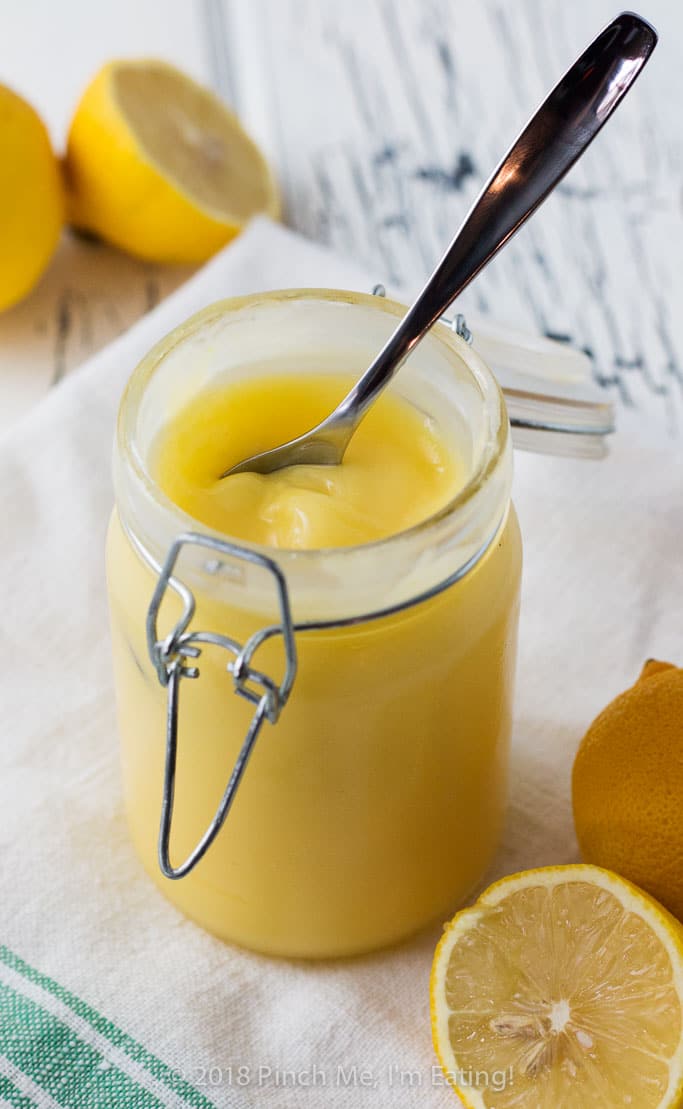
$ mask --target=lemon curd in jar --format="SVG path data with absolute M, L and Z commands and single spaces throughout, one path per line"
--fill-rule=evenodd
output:
M 509 499 L 510 447 L 503 400 L 488 370 L 471 350 L 444 328 L 436 328 L 363 421 L 340 467 L 296 467 L 270 475 L 218 476 L 235 462 L 304 432 L 332 409 L 389 334 L 401 307 L 369 296 L 303 291 L 229 301 L 202 312 L 152 352 L 134 374 L 122 404 L 115 457 L 116 505 L 108 538 L 108 574 L 126 806 L 134 845 L 151 876 L 185 913 L 220 937 L 272 954 L 320 957 L 357 953 L 398 940 L 451 910 L 480 879 L 497 845 L 504 803 L 521 560 L 520 534 Z M 221 537 L 273 556 L 286 577 L 295 624 L 298 668 L 292 691 L 276 725 L 264 724 L 225 824 L 212 846 L 187 877 L 171 882 L 158 871 L 157 842 L 164 767 L 166 695 L 146 650 L 145 619 L 160 565 L 174 537 L 190 530 Z M 200 678 L 181 681 L 177 778 L 170 856 L 178 863 L 192 851 L 215 813 L 254 709 L 234 694 L 223 651 L 207 646 L 198 662 Z M 274 584 L 262 567 L 213 558 L 197 549 L 180 558 L 175 573 L 196 599 L 192 628 L 224 634 L 239 642 L 278 619 Z M 253 664 L 279 681 L 283 668 L 282 640 L 276 636 L 260 647 Z M 170 594 L 161 609 L 165 635 L 180 615 L 180 603 Z
M 385 394 L 379 398 L 353 436 L 341 466 L 291 466 L 267 475 L 249 472 L 222 478 L 225 471 L 251 454 L 275 446 L 307 431 L 331 412 L 355 383 L 355 378 L 331 374 L 269 374 L 267 367 L 254 367 L 253 377 L 235 384 L 218 385 L 200 392 L 161 430 L 153 459 L 153 473 L 161 489 L 186 513 L 222 534 L 273 548 L 310 549 L 360 545 L 388 537 L 415 525 L 441 509 L 465 482 L 465 468 L 453 449 L 440 439 L 433 420 L 399 398 Z M 321 362 L 331 360 L 321 351 Z

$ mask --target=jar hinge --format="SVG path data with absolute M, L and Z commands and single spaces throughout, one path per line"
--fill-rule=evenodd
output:
M 465 317 L 463 313 L 457 313 L 455 317 L 450 317 L 445 314 L 441 316 L 441 321 L 451 328 L 451 330 L 461 338 L 470 346 L 473 341 L 472 333 L 467 325 Z M 386 288 L 382 283 L 376 283 L 372 289 L 372 295 L 382 298 L 386 297 Z
M 265 720 L 275 725 L 288 698 L 296 675 L 297 659 L 293 622 L 285 577 L 276 562 L 260 553 L 198 533 L 183 533 L 173 542 L 162 567 L 148 611 L 146 625 L 148 651 L 160 682 L 167 690 L 166 748 L 162 804 L 158 848 L 159 864 L 163 874 L 170 879 L 178 879 L 188 874 L 201 859 L 224 824 L 254 746 Z M 183 678 L 196 679 L 200 676 L 199 667 L 191 661 L 199 659 L 203 647 L 208 645 L 224 649 L 232 656 L 225 669 L 232 677 L 235 692 L 255 705 L 255 712 L 214 816 L 205 833 L 183 863 L 174 868 L 170 860 L 170 843 L 175 793 L 178 739 L 180 690 Z M 223 556 L 262 567 L 275 578 L 281 623 L 257 630 L 243 646 L 229 637 L 212 632 L 188 631 L 196 606 L 192 592 L 172 574 L 184 545 L 201 546 Z M 251 665 L 254 654 L 263 643 L 276 635 L 282 635 L 285 655 L 285 674 L 280 684 Z M 158 637 L 158 615 L 168 588 L 179 596 L 183 605 L 182 614 L 171 632 L 163 640 Z

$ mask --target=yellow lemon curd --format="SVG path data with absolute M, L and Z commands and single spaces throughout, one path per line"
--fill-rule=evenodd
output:
M 371 409 L 350 442 L 342 466 L 293 466 L 265 475 L 249 472 L 220 479 L 220 475 L 237 462 L 302 434 L 327 416 L 353 385 L 353 379 L 331 374 L 310 379 L 279 375 L 250 378 L 228 386 L 208 389 L 189 402 L 164 428 L 159 437 L 154 467 L 159 485 L 180 508 L 220 533 L 265 546 L 283 549 L 318 549 L 365 544 L 401 532 L 438 511 L 466 480 L 461 461 L 438 436 L 432 420 L 401 399 L 387 394 Z
M 482 878 L 499 838 L 504 798 L 522 546 L 513 508 L 508 509 L 492 544 L 461 581 L 398 612 L 352 625 L 297 632 L 298 674 L 277 725 L 264 726 L 223 830 L 198 866 L 183 880 L 170 882 L 159 873 L 156 850 L 163 775 L 165 696 L 146 653 L 144 618 L 156 576 L 135 551 L 115 511 L 109 533 L 108 558 L 113 637 L 127 807 L 133 841 L 150 875 L 185 913 L 220 937 L 272 954 L 323 957 L 357 953 L 396 941 L 446 913 Z M 341 375 L 255 374 L 241 381 L 207 386 L 170 416 L 155 439 L 150 474 L 167 497 L 188 516 L 226 537 L 274 549 L 310 551 L 377 543 L 377 558 L 385 557 L 381 540 L 415 526 L 446 506 L 468 479 L 465 464 L 431 418 L 397 395 L 385 392 L 360 426 L 340 467 L 294 467 L 268 476 L 245 474 L 219 480 L 220 473 L 243 458 L 304 432 L 332 410 L 352 382 Z M 182 682 L 177 780 L 171 856 L 176 864 L 192 850 L 215 812 L 254 709 L 233 694 L 225 652 L 203 650 L 198 680 Z M 207 590 L 195 590 L 197 608 L 192 627 L 221 632 L 243 643 L 257 628 L 273 622 L 243 603 L 235 603 Z M 253 664 L 274 677 L 282 672 L 282 643 L 268 641 Z M 168 629 L 181 611 L 172 597 L 164 604 Z

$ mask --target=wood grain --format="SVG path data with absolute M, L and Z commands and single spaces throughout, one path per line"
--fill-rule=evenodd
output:
M 256 0 L 263 61 L 272 92 L 270 145 L 284 184 L 289 221 L 306 234 L 361 259 L 377 277 L 412 292 L 434 264 L 489 173 L 537 103 L 586 44 L 615 13 L 612 5 L 601 0 L 480 0 L 475 4 L 449 0 L 376 0 L 342 4 L 309 0 Z M 683 10 L 661 0 L 648 5 L 663 37 L 648 70 L 593 147 L 540 212 L 462 298 L 464 308 L 574 343 L 593 355 L 596 378 L 619 403 L 630 430 L 652 437 L 683 438 L 683 336 L 679 307 L 683 299 L 683 279 L 680 266 L 683 147 L 679 105 L 683 105 L 683 79 L 676 55 L 683 27 Z
M 363 262 L 371 278 L 411 294 L 436 262 L 491 169 L 540 99 L 615 10 L 608 0 L 329 0 L 200 0 L 190 7 L 181 0 L 148 0 L 143 14 L 134 0 L 124 0 L 95 20 L 82 0 L 68 0 L 59 9 L 43 6 L 43 27 L 51 48 L 71 58 L 63 77 L 46 69 L 34 47 L 30 12 L 18 6 L 4 15 L 7 79 L 33 98 L 46 114 L 59 147 L 77 88 L 110 51 L 140 55 L 157 49 L 205 80 L 234 105 L 272 158 L 283 188 L 288 221 L 305 234 Z M 618 404 L 623 431 L 683 448 L 683 271 L 679 260 L 683 241 L 683 68 L 679 61 L 683 8 L 676 0 L 648 0 L 646 15 L 658 25 L 662 39 L 651 63 L 620 111 L 557 192 L 460 301 L 462 310 L 572 342 L 593 355 L 595 378 Z M 11 421 L 50 386 L 179 283 L 188 271 L 146 266 L 97 244 L 67 238 L 44 282 L 28 301 L 0 318 L 0 426 Z

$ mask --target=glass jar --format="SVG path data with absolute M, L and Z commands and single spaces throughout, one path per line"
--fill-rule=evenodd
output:
M 228 300 L 200 312 L 157 345 L 135 370 L 121 402 L 114 461 L 116 501 L 108 537 L 107 563 L 125 801 L 132 840 L 143 864 L 158 886 L 184 913 L 221 938 L 270 954 L 311 957 L 345 956 L 390 944 L 449 914 L 480 880 L 497 849 L 505 798 L 521 569 L 521 540 L 511 498 L 511 443 L 505 404 L 494 377 L 474 351 L 444 324 L 435 327 L 389 387 L 436 421 L 439 435 L 455 443 L 467 466 L 467 484 L 440 512 L 405 532 L 365 546 L 311 551 L 266 550 L 213 533 L 172 504 L 154 480 L 150 457 L 158 430 L 199 390 L 216 380 L 235 381 L 267 364 L 269 372 L 361 372 L 387 338 L 405 307 L 377 297 L 327 290 L 291 290 Z

